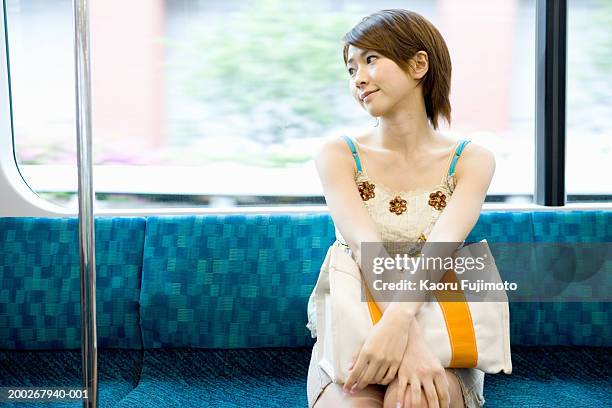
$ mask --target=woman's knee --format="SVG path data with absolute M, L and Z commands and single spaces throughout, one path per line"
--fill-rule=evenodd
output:
M 449 386 L 450 404 L 450 408 L 465 408 L 462 392 L 456 375 L 449 369 L 445 369 L 445 372 Z M 383 399 L 383 408 L 395 408 L 398 400 L 397 392 L 398 384 L 398 378 L 396 377 L 388 386 Z M 406 398 L 406 394 L 409 394 L 410 389 L 408 384 L 402 405 L 403 407 L 420 408 L 428 408 L 427 400 L 423 390 L 422 389 L 420 404 L 417 405 L 411 404 L 410 397 Z
M 331 383 L 325 388 L 315 404 L 313 408 L 381 408 L 383 405 L 384 392 L 385 392 L 384 386 L 376 385 L 370 385 L 361 390 L 356 391 L 354 394 L 348 394 L 344 395 L 341 384 Z
M 398 378 L 396 377 L 389 385 L 385 394 L 383 405 L 383 408 L 396 408 L 398 400 L 397 392 L 398 384 Z M 411 408 L 428 408 L 428 404 L 424 392 L 421 396 L 421 400 L 419 404 L 412 404 L 409 395 L 410 388 L 408 383 L 404 397 L 402 401 L 402 407 Z
M 398 400 L 398 378 L 396 377 L 387 387 L 384 398 L 383 403 L 383 408 L 396 408 Z M 412 407 L 407 403 L 409 402 L 407 398 L 402 399 L 402 407 Z M 409 391 L 409 384 L 407 390 L 405 391 Z M 424 406 L 427 407 L 427 405 Z

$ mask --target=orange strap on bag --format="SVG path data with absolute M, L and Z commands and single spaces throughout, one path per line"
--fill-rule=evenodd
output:
M 450 367 L 455 368 L 462 368 L 477 367 L 478 354 L 473 323 L 468 303 L 462 291 L 439 290 L 434 292 L 443 314 L 447 329 L 451 350 L 451 357 Z M 374 325 L 382 318 L 382 314 L 366 286 L 366 296 L 371 319 Z M 451 269 L 445 273 L 440 283 L 458 283 L 455 273 Z

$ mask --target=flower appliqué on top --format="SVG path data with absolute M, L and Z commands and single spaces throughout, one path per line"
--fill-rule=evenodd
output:
M 369 181 L 364 181 L 357 184 L 359 193 L 363 201 L 367 201 L 375 197 L 375 191 L 374 193 L 375 185 L 371 183 L 367 182 Z
M 390 201 L 389 202 L 389 211 L 396 214 L 397 215 L 399 215 L 405 212 L 407 208 L 407 201 L 403 199 L 399 196 L 397 196 Z
M 446 207 L 446 195 L 441 191 L 439 190 L 435 192 L 430 194 L 428 204 L 437 210 L 441 210 Z

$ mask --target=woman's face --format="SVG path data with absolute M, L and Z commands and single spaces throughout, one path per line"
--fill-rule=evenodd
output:
M 361 49 L 350 45 L 348 50 L 347 67 L 350 77 L 350 89 L 353 96 L 360 105 L 371 115 L 375 117 L 388 116 L 405 100 L 417 96 L 416 87 L 419 79 L 412 76 L 392 60 L 375 51 Z

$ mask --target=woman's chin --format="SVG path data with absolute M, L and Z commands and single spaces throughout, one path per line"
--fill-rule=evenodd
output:
M 363 109 L 367 112 L 374 117 L 378 117 L 383 115 L 387 109 L 387 105 L 386 101 L 380 100 L 380 95 L 376 95 L 373 99 L 369 101 L 362 104 Z
M 373 107 L 369 106 L 364 107 L 364 111 L 365 109 L 367 113 L 373 117 L 377 117 L 382 116 L 383 112 L 383 110 L 381 109 L 377 109 Z

